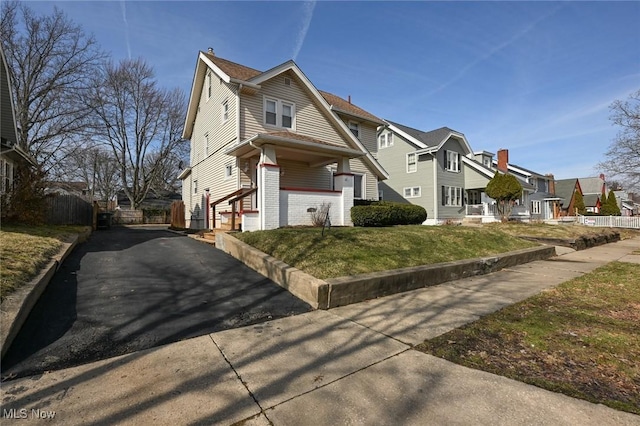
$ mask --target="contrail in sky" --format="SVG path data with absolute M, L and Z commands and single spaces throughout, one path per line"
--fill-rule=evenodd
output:
M 129 38 L 129 28 L 126 15 L 126 7 L 125 0 L 121 0 L 120 3 L 123 21 L 125 25 L 125 35 L 127 50 L 128 55 L 128 59 L 131 59 L 131 50 Z
M 294 61 L 295 61 L 302 47 L 312 20 L 314 9 L 317 1 L 310 1 L 304 3 L 303 8 L 302 25 L 298 34 L 296 41 L 296 43 L 292 57 Z

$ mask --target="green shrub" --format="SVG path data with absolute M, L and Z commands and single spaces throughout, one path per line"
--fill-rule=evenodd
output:
M 351 210 L 351 218 L 354 226 L 374 227 L 400 225 L 421 224 L 426 220 L 427 216 L 426 210 L 420 206 L 409 204 L 385 202 L 376 202 L 369 205 L 354 206 Z

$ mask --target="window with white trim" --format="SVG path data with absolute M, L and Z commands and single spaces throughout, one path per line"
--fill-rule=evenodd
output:
M 222 102 L 221 109 L 222 110 L 221 113 L 222 123 L 226 122 L 228 120 L 229 116 L 229 101 L 230 100 L 226 99 Z
M 414 153 L 408 153 L 406 157 L 406 172 L 408 173 L 412 173 L 417 171 L 417 161 L 416 154 Z
M 419 187 L 406 187 L 403 189 L 405 198 L 417 198 L 421 196 L 421 187 L 417 186 Z
M 379 148 L 381 149 L 393 146 L 393 133 L 389 132 L 390 133 L 384 133 L 380 135 L 379 140 Z
M 540 214 L 541 212 L 541 203 L 539 200 L 535 200 L 531 202 L 531 206 L 532 214 Z
M 445 151 L 445 168 L 447 171 L 460 172 L 460 154 L 455 151 Z
M 359 135 L 360 131 L 359 123 L 351 121 L 349 121 L 348 124 L 349 129 L 355 137 L 359 139 Z
M 208 157 L 209 155 L 209 134 L 207 133 L 205 133 L 204 138 L 204 145 L 205 157 Z
M 463 201 L 462 196 L 463 198 L 463 189 L 460 187 L 442 186 L 442 206 L 462 206 Z
M 294 129 L 295 127 L 295 104 L 285 101 L 277 99 L 264 97 L 264 123 L 267 125 L 285 128 Z
M 231 164 L 227 164 L 225 167 L 225 179 L 228 179 L 232 177 L 233 171 L 233 165 Z
M 364 175 L 360 174 L 354 174 L 354 181 L 353 179 L 354 185 L 354 199 L 364 199 L 365 197 L 366 192 L 365 185 L 365 180 Z
M 197 194 L 198 192 L 198 182 L 196 178 L 194 181 L 193 179 L 193 186 L 194 194 Z

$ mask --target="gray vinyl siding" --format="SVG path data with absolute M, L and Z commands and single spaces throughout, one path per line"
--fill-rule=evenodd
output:
M 394 134 L 394 142 L 392 146 L 379 149 L 378 154 L 378 160 L 382 166 L 389 173 L 389 179 L 380 182 L 380 188 L 383 192 L 383 200 L 401 202 L 415 204 L 424 207 L 427 211 L 428 218 L 433 218 L 434 213 L 433 204 L 433 164 L 429 155 L 424 155 L 419 157 L 417 163 L 417 170 L 413 173 L 406 173 L 406 154 L 416 151 L 416 147 L 397 134 Z M 404 199 L 404 187 L 416 187 L 420 187 L 421 197 Z
M 479 172 L 470 166 L 464 165 L 463 163 L 464 175 L 465 189 L 484 189 L 489 181 L 490 179 L 485 175 Z
M 450 186 L 462 188 L 464 195 L 465 185 L 465 167 L 460 163 L 460 172 L 454 172 L 445 170 L 445 151 L 456 151 L 463 157 L 461 144 L 456 139 L 450 138 L 437 153 L 438 171 L 438 181 L 437 185 L 438 201 L 438 219 L 459 219 L 465 217 L 465 208 L 464 203 L 460 206 L 442 206 L 442 186 Z M 462 162 L 461 157 L 459 162 Z

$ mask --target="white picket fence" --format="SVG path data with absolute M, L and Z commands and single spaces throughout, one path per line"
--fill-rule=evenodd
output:
M 580 216 L 578 218 L 578 223 L 588 226 L 601 227 L 631 228 L 636 229 L 640 229 L 640 216 Z

